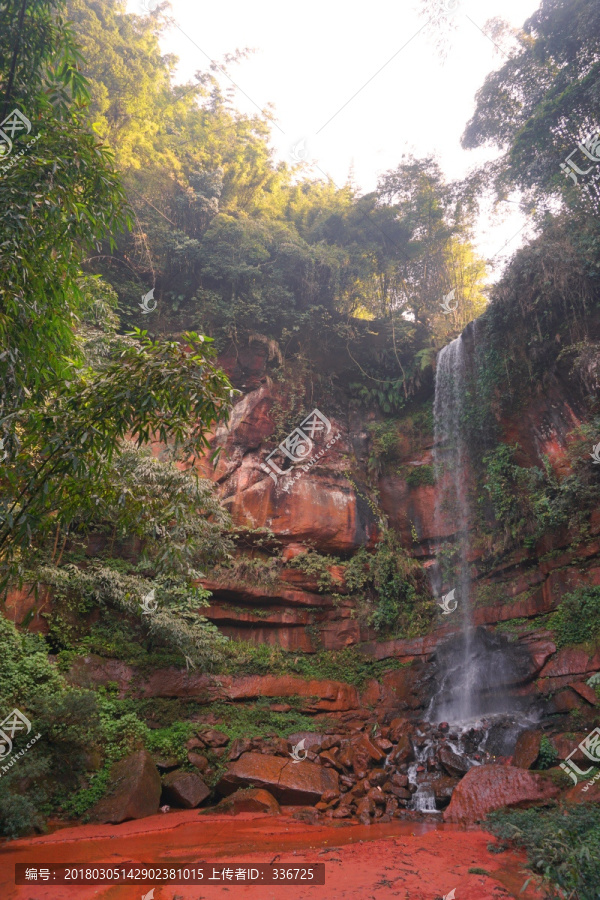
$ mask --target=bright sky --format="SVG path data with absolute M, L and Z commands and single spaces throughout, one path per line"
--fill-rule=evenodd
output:
M 271 131 L 275 155 L 291 163 L 302 157 L 315 162 L 314 176 L 329 175 L 338 186 L 345 183 L 352 167 L 355 185 L 364 192 L 373 189 L 380 174 L 398 165 L 404 152 L 418 156 L 435 155 L 448 178 L 462 177 L 477 163 L 493 157 L 493 151 L 462 151 L 459 138 L 474 109 L 474 98 L 487 73 L 501 65 L 504 58 L 487 35 L 486 21 L 499 16 L 518 28 L 539 5 L 539 0 L 438 0 L 450 8 L 450 45 L 444 62 L 435 51 L 433 27 L 413 0 L 406 4 L 381 0 L 351 4 L 330 0 L 304 0 L 299 4 L 276 0 L 230 0 L 198 4 L 184 0 L 170 0 L 175 24 L 162 40 L 163 50 L 179 57 L 178 75 L 181 81 L 191 80 L 198 69 L 207 69 L 209 58 L 218 61 L 237 48 L 252 47 L 255 54 L 228 69 L 236 85 L 233 102 L 242 112 L 255 112 L 272 103 L 276 123 Z M 481 253 L 488 258 L 496 255 L 496 265 L 519 246 L 528 229 L 515 204 L 507 204 L 505 221 L 482 220 L 475 238 Z M 128 0 L 128 12 L 143 12 L 142 0 Z M 144 0 L 154 9 L 157 0 Z

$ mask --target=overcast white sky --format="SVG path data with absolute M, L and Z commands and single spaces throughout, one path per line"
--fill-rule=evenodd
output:
M 486 21 L 499 16 L 518 28 L 539 5 L 539 0 L 439 0 L 452 8 L 449 51 L 443 63 L 435 49 L 433 27 L 419 9 L 417 0 L 402 3 L 378 0 L 351 5 L 340 0 L 305 0 L 295 3 L 278 0 L 225 0 L 210 4 L 171 0 L 172 15 L 179 27 L 172 27 L 162 41 L 163 50 L 179 57 L 178 75 L 183 82 L 208 65 L 208 58 L 219 61 L 237 48 L 252 47 L 254 54 L 229 70 L 236 85 L 234 105 L 246 113 L 273 104 L 276 123 L 272 130 L 272 143 L 277 157 L 293 162 L 290 151 L 295 147 L 317 163 L 320 170 L 342 186 L 353 166 L 355 185 L 364 192 L 373 189 L 380 174 L 400 163 L 403 152 L 420 156 L 434 154 L 449 179 L 462 176 L 477 163 L 494 155 L 489 151 L 463 151 L 459 139 L 473 111 L 475 94 L 489 72 L 501 65 L 503 57 L 484 33 Z M 507 218 L 503 223 L 481 222 L 476 241 L 483 255 L 492 258 L 525 222 L 516 206 L 507 204 Z M 519 246 L 527 228 L 496 257 L 496 263 Z M 128 11 L 141 13 L 143 0 L 128 0 Z

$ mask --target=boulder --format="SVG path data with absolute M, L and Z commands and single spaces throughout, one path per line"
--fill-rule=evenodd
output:
M 289 735 L 287 739 L 288 746 L 290 750 L 301 741 L 304 741 L 304 747 L 307 751 L 310 750 L 318 751 L 321 747 L 325 737 L 319 733 L 307 731 L 301 731 Z
M 414 757 L 414 751 L 411 739 L 410 733 L 406 731 L 401 735 L 396 748 L 391 757 L 391 761 L 396 767 L 406 762 L 411 761 Z
M 197 774 L 181 770 L 176 770 L 162 777 L 163 800 L 168 804 L 186 809 L 191 809 L 200 805 L 209 795 L 210 791 L 204 782 Z
M 367 736 L 363 734 L 355 741 L 353 741 L 353 751 L 364 754 L 371 760 L 377 764 L 385 759 L 386 753 L 384 752 L 370 740 Z
M 409 800 L 411 797 L 411 792 L 406 788 L 400 787 L 392 784 L 390 788 L 390 793 L 400 800 Z
M 153 759 L 159 771 L 166 772 L 175 769 L 179 767 L 179 760 L 175 757 L 161 757 L 154 754 Z M 96 767 L 96 768 L 100 768 L 100 765 Z
M 229 736 L 222 732 L 212 729 L 200 731 L 199 735 L 204 744 L 208 747 L 223 747 L 228 744 L 230 740 Z
M 373 815 L 375 811 L 375 803 L 370 797 L 362 797 L 357 804 L 356 813 L 359 820 L 362 824 L 370 824 L 369 817 Z M 366 817 L 367 821 L 362 821 Z
M 520 734 L 517 741 L 512 761 L 512 765 L 520 768 L 529 769 L 533 767 L 539 755 L 542 732 L 529 729 Z
M 337 771 L 321 766 L 306 760 L 296 764 L 292 759 L 251 752 L 243 754 L 237 761 L 229 763 L 227 770 L 217 785 L 217 791 L 226 797 L 241 787 L 254 787 L 263 788 L 271 792 L 280 803 L 287 805 L 313 804 L 319 802 L 326 791 L 339 791 Z
M 599 704 L 599 700 L 594 688 L 582 682 L 571 682 L 568 686 L 591 704 L 591 705 L 596 706 Z
M 446 775 L 433 773 L 429 778 L 429 782 L 434 794 L 438 808 L 445 806 L 450 800 L 455 788 L 458 783 L 458 779 Z
M 397 786 L 402 787 L 408 787 L 408 776 L 397 772 L 392 775 L 390 779 L 391 783 Z
M 450 804 L 444 813 L 444 821 L 466 824 L 471 824 L 483 820 L 490 811 L 503 807 L 527 807 L 555 798 L 560 792 L 559 788 L 548 778 L 518 768 L 507 766 L 485 765 L 472 767 L 455 788 Z
M 269 815 L 276 815 L 280 813 L 280 806 L 276 799 L 268 790 L 250 788 L 237 790 L 229 796 L 220 801 L 216 808 L 209 811 L 229 815 L 235 815 L 239 813 L 261 813 Z
M 196 768 L 201 772 L 205 772 L 209 766 L 209 762 L 206 756 L 196 753 L 192 751 L 188 751 L 187 756 L 188 762 Z
M 332 767 L 341 771 L 344 769 L 340 762 L 334 750 L 326 750 L 320 753 L 319 757 L 323 764 L 328 764 Z
M 352 816 L 352 811 L 351 807 L 345 804 L 340 804 L 338 808 L 333 811 L 332 816 L 335 819 L 348 818 Z
M 439 761 L 445 771 L 451 776 L 461 776 L 467 773 L 472 766 L 472 764 L 467 757 L 457 754 L 448 746 L 442 746 L 439 751 L 438 755 Z
M 252 748 L 252 741 L 248 739 L 237 738 L 233 741 L 229 750 L 228 758 L 230 761 L 234 761 L 240 757 L 242 753 L 249 752 Z
M 587 763 L 586 770 L 589 766 L 589 760 L 581 750 L 578 745 L 586 739 L 586 734 L 582 732 L 581 733 L 563 734 L 558 734 L 551 737 L 550 742 L 556 751 L 559 760 L 564 760 L 572 754 L 571 758 L 574 763 Z
M 153 759 L 147 751 L 139 750 L 114 764 L 111 769 L 107 794 L 91 809 L 90 820 L 97 823 L 117 824 L 132 819 L 137 819 L 156 814 L 158 810 L 161 792 L 161 779 Z
M 360 780 L 366 778 L 371 763 L 371 759 L 364 747 L 359 746 L 351 748 L 350 753 L 351 764 L 353 772 L 356 778 Z

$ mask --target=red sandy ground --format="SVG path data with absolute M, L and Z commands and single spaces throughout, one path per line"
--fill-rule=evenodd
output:
M 161 885 L 154 888 L 154 900 L 210 900 L 215 897 L 257 900 L 329 900 L 336 897 L 351 900 L 440 900 L 455 888 L 455 900 L 538 900 L 544 895 L 532 889 L 519 893 L 527 876 L 523 869 L 525 857 L 516 853 L 491 854 L 486 847 L 495 839 L 484 831 L 449 825 L 399 821 L 387 824 L 367 826 L 345 823 L 338 825 L 307 825 L 286 815 L 276 817 L 242 814 L 237 816 L 199 815 L 197 811 L 178 811 L 115 826 L 91 825 L 63 829 L 45 836 L 6 843 L 0 848 L 0 898 L 9 900 L 140 900 L 150 889 L 151 885 L 73 886 L 53 886 L 36 883 L 16 887 L 14 883 L 14 864 L 18 862 L 40 866 L 56 863 L 84 865 L 104 863 L 116 866 L 128 862 L 174 866 L 196 863 L 274 863 L 296 867 L 325 862 L 326 886 L 254 886 L 235 882 L 228 885 Z M 470 867 L 484 868 L 490 875 L 469 874 Z

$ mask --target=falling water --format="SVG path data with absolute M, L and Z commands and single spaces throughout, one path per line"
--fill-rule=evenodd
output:
M 455 590 L 456 611 L 444 617 L 458 629 L 451 639 L 438 649 L 438 686 L 427 713 L 429 721 L 447 721 L 459 725 L 479 718 L 515 712 L 518 704 L 509 698 L 508 688 L 519 681 L 519 673 L 526 665 L 527 650 L 508 646 L 505 639 L 472 625 L 473 586 L 471 574 L 473 521 L 471 497 L 473 489 L 472 480 L 475 460 L 471 459 L 468 435 L 469 411 L 476 409 L 477 395 L 473 362 L 475 354 L 476 326 L 475 322 L 440 352 L 436 372 L 434 414 L 434 459 L 436 474 L 435 532 L 437 541 L 436 563 L 432 573 L 432 586 L 437 598 Z
M 469 392 L 468 348 L 462 335 L 442 349 L 438 358 L 435 387 L 434 420 L 434 459 L 438 488 L 436 496 L 435 515 L 436 536 L 440 542 L 448 523 L 452 523 L 452 533 L 448 542 L 441 544 L 433 574 L 434 590 L 438 597 L 455 590 L 454 600 L 458 605 L 454 615 L 460 618 L 462 630 L 462 657 L 447 675 L 452 681 L 441 694 L 435 716 L 457 722 L 471 719 L 474 714 L 474 683 L 477 667 L 473 665 L 471 605 L 471 584 L 469 558 L 469 528 L 470 522 L 468 449 L 465 437 L 465 405 Z

